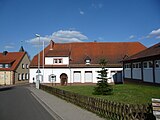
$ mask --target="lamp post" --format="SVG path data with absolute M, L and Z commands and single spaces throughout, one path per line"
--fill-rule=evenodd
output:
M 39 51 L 38 58 L 38 69 L 37 74 L 38 72 L 38 77 L 36 81 L 36 88 L 39 89 L 40 79 L 39 80 L 40 73 L 39 75 L 40 71 L 40 35 L 39 34 L 35 34 L 35 36 L 39 39 L 38 44 L 39 42 L 38 47 L 38 53 Z
M 43 62 L 43 82 L 44 80 L 44 39 L 43 42 L 43 60 L 42 58 Z

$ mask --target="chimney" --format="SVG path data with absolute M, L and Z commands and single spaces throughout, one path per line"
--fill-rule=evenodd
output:
M 3 51 L 3 55 L 6 56 L 8 52 L 9 51 Z
M 53 49 L 55 43 L 54 43 L 52 39 L 50 42 L 50 50 L 54 50 Z

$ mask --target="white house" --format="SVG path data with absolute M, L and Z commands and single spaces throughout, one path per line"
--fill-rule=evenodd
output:
M 143 82 L 147 83 L 160 84 L 160 43 L 159 43 L 155 45 L 138 53 L 134 55 L 129 57 L 123 61 L 124 73 L 124 80 L 128 80 L 136 82 Z
M 146 48 L 145 46 L 138 42 L 90 42 L 68 43 L 55 43 L 51 40 L 50 44 L 43 50 L 39 53 L 40 57 L 40 74 L 39 72 L 40 78 L 40 82 L 43 83 L 58 83 L 62 85 L 64 85 L 68 83 L 97 83 L 97 79 L 98 75 L 97 71 L 101 70 L 101 66 L 99 64 L 100 59 L 107 59 L 108 77 L 111 77 L 110 78 L 108 82 L 122 82 L 122 65 L 120 62 L 124 57 L 125 55 L 130 56 Z M 31 83 L 35 82 L 38 78 L 38 55 L 39 54 L 35 55 L 30 65 L 30 83 Z

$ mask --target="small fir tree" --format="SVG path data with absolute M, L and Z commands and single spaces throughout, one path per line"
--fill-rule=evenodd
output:
M 104 59 L 101 59 L 99 64 L 101 65 L 102 69 L 103 70 L 98 71 L 99 75 L 98 73 L 99 77 L 96 78 L 100 80 L 97 82 L 97 85 L 94 89 L 94 90 L 93 94 L 98 95 L 107 95 L 112 94 L 113 89 L 111 85 L 108 84 L 107 71 L 108 71 L 105 67 L 107 63 L 108 62 Z

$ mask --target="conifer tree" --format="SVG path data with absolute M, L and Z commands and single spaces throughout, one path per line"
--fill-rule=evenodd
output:
M 99 73 L 97 79 L 99 79 L 99 81 L 97 83 L 96 88 L 95 86 L 93 94 L 98 95 L 107 95 L 112 94 L 113 89 L 111 85 L 108 84 L 108 79 L 110 78 L 107 77 L 107 73 L 108 69 L 105 68 L 107 63 L 108 62 L 104 59 L 101 59 L 99 64 L 101 65 L 102 69 L 99 71 L 97 72 Z

